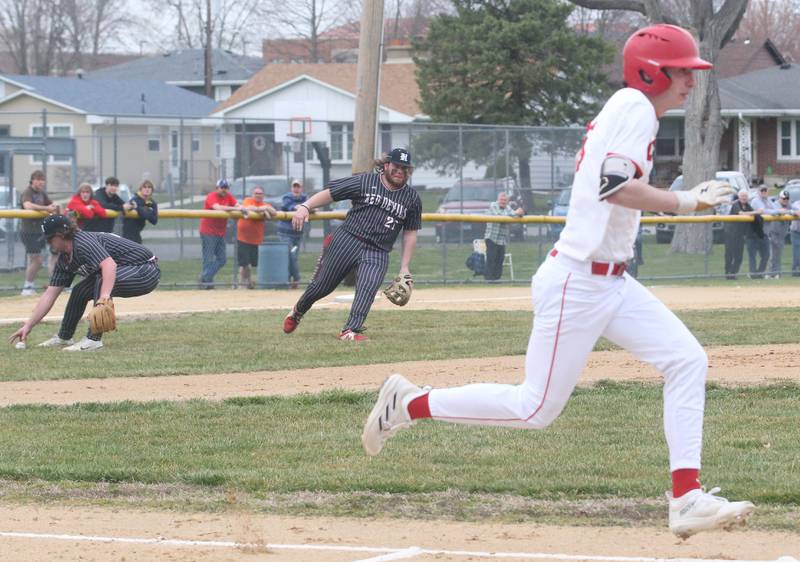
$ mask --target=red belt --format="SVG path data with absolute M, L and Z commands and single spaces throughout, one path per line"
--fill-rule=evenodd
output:
M 609 276 L 622 276 L 626 269 L 626 264 L 623 262 L 617 263 L 595 262 L 591 262 L 591 273 L 596 275 Z M 550 253 L 551 256 L 555 257 L 559 252 L 554 248 Z

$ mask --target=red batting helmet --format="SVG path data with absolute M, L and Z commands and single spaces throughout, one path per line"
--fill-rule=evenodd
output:
M 628 86 L 655 97 L 667 90 L 671 82 L 669 76 L 662 71 L 665 67 L 699 69 L 711 69 L 713 64 L 700 58 L 697 44 L 692 35 L 683 28 L 666 24 L 658 24 L 638 30 L 627 41 L 623 50 L 623 71 L 624 79 Z

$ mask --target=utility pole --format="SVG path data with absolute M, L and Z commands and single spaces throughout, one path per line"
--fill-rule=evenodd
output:
M 211 20 L 212 16 L 211 9 L 211 0 L 206 0 L 206 7 L 205 36 L 204 67 L 204 94 L 208 97 L 213 99 L 212 77 L 213 73 L 212 64 L 212 29 Z
M 375 146 L 376 142 L 380 75 L 382 57 L 384 0 L 365 0 L 362 9 L 358 57 L 354 130 L 354 142 L 352 160 L 352 173 L 371 171 L 376 151 Z

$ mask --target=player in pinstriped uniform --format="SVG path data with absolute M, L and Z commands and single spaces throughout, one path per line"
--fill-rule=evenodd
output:
M 59 256 L 47 288 L 39 299 L 29 320 L 8 339 L 12 342 L 16 340 L 25 341 L 32 328 L 44 318 L 63 289 L 70 286 L 76 274 L 84 278 L 72 288 L 58 334 L 39 345 L 43 347 L 65 346 L 64 351 L 92 351 L 102 347 L 101 336 L 89 333 L 82 341 L 73 344 L 72 337 L 89 301 L 112 297 L 130 297 L 143 295 L 155 290 L 160 278 L 160 272 L 155 255 L 145 246 L 109 233 L 82 232 L 64 215 L 49 215 L 42 224 L 42 230 L 50 246 Z
M 351 199 L 353 205 L 341 227 L 336 230 L 328 247 L 323 251 L 316 275 L 284 321 L 283 328 L 286 333 L 293 332 L 304 314 L 320 299 L 331 293 L 352 269 L 356 271 L 356 285 L 355 296 L 349 316 L 339 338 L 346 341 L 360 341 L 368 339 L 362 333 L 364 322 L 388 268 L 389 254 L 400 231 L 403 230 L 403 248 L 401 258 L 400 275 L 407 274 L 417 239 L 417 232 L 421 227 L 421 201 L 418 194 L 406 183 L 413 172 L 410 152 L 401 148 L 394 148 L 391 153 L 376 161 L 376 171 L 334 180 L 329 187 L 298 206 L 292 220 L 294 230 L 301 230 L 312 210 L 338 200 Z

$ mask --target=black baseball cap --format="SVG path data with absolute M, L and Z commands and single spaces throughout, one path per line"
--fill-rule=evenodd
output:
M 43 233 L 46 239 L 49 240 L 54 236 L 58 234 L 63 234 L 71 230 L 72 226 L 68 216 L 54 214 L 46 217 L 43 221 L 41 227 Z
M 403 166 L 408 167 L 412 167 L 411 155 L 406 149 L 397 147 L 393 149 L 389 154 L 390 162 Z
M 228 188 L 230 187 L 229 182 L 225 179 L 221 179 L 217 181 L 216 186 L 218 188 Z

